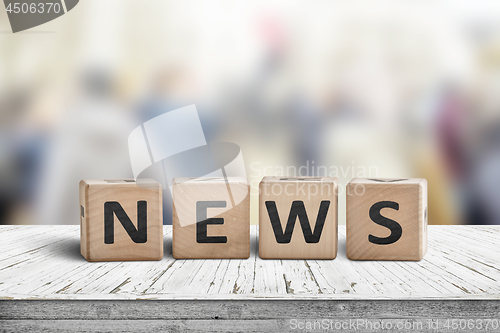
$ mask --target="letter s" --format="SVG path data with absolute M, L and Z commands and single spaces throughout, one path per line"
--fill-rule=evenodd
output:
M 374 204 L 370 209 L 369 213 L 370 219 L 374 222 L 391 230 L 391 235 L 385 238 L 376 237 L 370 234 L 369 237 L 369 241 L 372 243 L 382 245 L 386 245 L 394 243 L 400 239 L 402 235 L 402 229 L 400 224 L 395 221 L 382 216 L 380 213 L 381 209 L 385 208 L 389 208 L 399 210 L 399 204 L 395 202 L 391 201 L 382 201 Z

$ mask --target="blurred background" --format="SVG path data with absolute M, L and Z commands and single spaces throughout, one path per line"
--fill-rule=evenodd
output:
M 342 187 L 353 177 L 425 177 L 429 184 L 429 224 L 500 224 L 500 1 L 264 1 L 214 0 L 210 1 L 82 0 L 71 12 L 51 22 L 13 35 L 3 6 L 0 10 L 0 224 L 79 224 L 78 183 L 81 179 L 132 178 L 127 142 L 128 134 L 143 122 L 165 112 L 193 103 L 197 106 L 207 141 L 229 141 L 241 146 L 252 188 L 251 211 L 252 224 L 258 224 L 257 185 L 263 175 L 289 175 L 292 166 L 303 175 L 327 174 L 339 177 Z M 339 209 L 339 224 L 345 224 L 345 209 Z M 345 208 L 345 196 L 342 192 L 339 205 Z M 164 223 L 171 223 L 167 207 Z

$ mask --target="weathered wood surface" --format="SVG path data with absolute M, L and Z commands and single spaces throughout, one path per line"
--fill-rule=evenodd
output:
M 356 300 L 259 299 L 255 300 L 98 300 L 0 300 L 0 332 L 32 332 L 36 331 L 67 332 L 190 332 L 194 331 L 217 332 L 291 332 L 302 331 L 325 332 L 325 323 L 329 330 L 348 332 L 412 331 L 419 332 L 453 332 L 465 330 L 451 328 L 451 320 L 459 320 L 460 325 L 472 322 L 476 325 L 483 324 L 482 329 L 471 329 L 467 331 L 497 331 L 499 323 L 500 302 L 492 300 Z M 316 329 L 305 329 L 305 324 L 316 325 Z M 303 325 L 301 330 L 299 324 Z
M 0 321 L 9 319 L 24 320 L 57 320 L 63 318 L 67 320 L 88 320 L 92 319 L 107 320 L 185 320 L 189 319 L 204 320 L 214 319 L 219 320 L 269 320 L 279 318 L 289 319 L 294 318 L 394 318 L 448 318 L 452 317 L 467 318 L 487 318 L 500 320 L 500 303 L 496 300 L 375 300 L 315 300 L 293 299 L 280 300 L 276 299 L 268 300 L 144 300 L 140 301 L 120 300 L 6 300 L 0 300 Z
M 258 257 L 257 226 L 251 226 L 251 255 L 249 259 L 239 260 L 175 260 L 171 253 L 171 226 L 164 226 L 165 256 L 160 262 L 88 262 L 80 255 L 79 226 L 0 226 L 0 299 L 31 300 L 75 299 L 80 300 L 122 300 L 126 299 L 185 300 L 203 299 L 208 300 L 261 300 L 265 299 L 288 300 L 354 300 L 409 300 L 418 299 L 439 300 L 460 299 L 491 300 L 500 298 L 500 226 L 429 226 L 429 249 L 424 259 L 418 262 L 364 261 L 350 261 L 345 256 L 345 226 L 339 226 L 339 252 L 335 260 L 263 260 Z

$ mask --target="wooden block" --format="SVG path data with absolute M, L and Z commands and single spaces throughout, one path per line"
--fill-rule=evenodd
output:
M 139 184 L 132 180 L 127 179 L 123 180 L 81 180 L 80 185 L 81 254 L 89 261 L 161 260 L 163 256 L 163 229 L 162 206 L 162 190 L 160 184 L 151 179 L 141 179 Z
M 260 183 L 259 212 L 259 256 L 264 259 L 335 259 L 337 252 L 337 231 L 338 197 L 337 192 L 338 182 L 337 178 L 319 177 L 304 177 L 300 178 L 278 177 L 264 177 Z
M 250 233 L 249 186 L 246 178 L 232 177 L 203 177 L 201 178 L 174 178 L 173 183 L 173 256 L 177 259 L 245 259 L 250 257 Z
M 347 238 L 347 257 L 352 260 L 421 260 L 427 251 L 427 181 L 423 179 L 353 179 L 347 186 L 346 192 L 347 212 L 346 228 Z

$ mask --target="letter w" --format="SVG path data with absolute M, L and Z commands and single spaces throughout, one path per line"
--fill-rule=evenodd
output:
M 318 243 L 319 241 L 329 208 L 330 201 L 323 201 L 321 202 L 313 233 L 311 229 L 303 201 L 293 201 L 287 223 L 284 234 L 283 232 L 275 201 L 266 201 L 265 203 L 277 242 L 281 244 L 290 243 L 296 219 L 299 218 L 303 233 L 306 243 Z
M 105 244 L 114 244 L 114 213 L 130 237 L 135 243 L 146 243 L 147 239 L 147 201 L 137 201 L 137 230 L 136 228 L 122 207 L 119 202 L 105 202 L 104 206 L 105 238 Z

